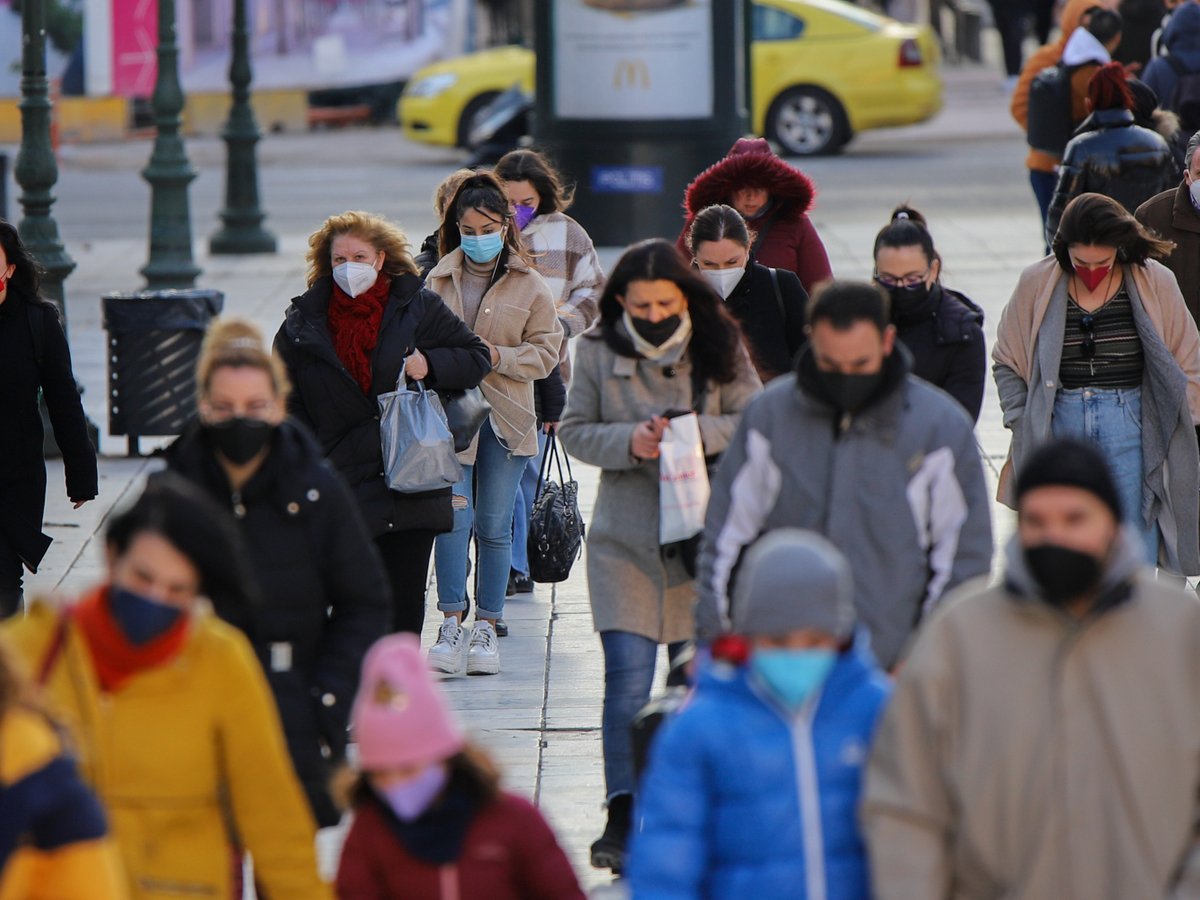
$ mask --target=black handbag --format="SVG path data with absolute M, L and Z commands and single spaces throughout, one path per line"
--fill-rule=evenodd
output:
M 538 482 L 529 522 L 527 545 L 530 579 L 538 583 L 555 583 L 565 581 L 569 576 L 573 563 L 582 554 L 582 544 L 585 537 L 585 527 L 578 505 L 578 486 L 571 473 L 569 459 L 567 457 L 567 476 L 564 480 L 561 459 L 555 434 L 551 432 L 543 453 Z M 558 483 L 550 479 L 551 460 L 558 468 Z
M 454 442 L 455 452 L 463 452 L 468 448 L 491 412 L 491 406 L 478 386 L 467 390 L 453 392 L 442 395 L 443 406 Z

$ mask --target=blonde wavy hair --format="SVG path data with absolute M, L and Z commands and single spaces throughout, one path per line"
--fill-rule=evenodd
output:
M 196 377 L 197 395 L 201 401 L 207 399 L 212 377 L 217 370 L 224 367 L 248 367 L 267 372 L 279 401 L 285 402 L 290 391 L 290 385 L 283 362 L 265 347 L 261 332 L 255 325 L 241 318 L 217 318 L 210 326 L 203 341 L 197 365 Z
M 361 211 L 347 211 L 327 219 L 319 230 L 310 236 L 307 256 L 307 286 L 312 287 L 319 278 L 331 275 L 331 244 L 337 236 L 351 235 L 367 243 L 377 251 L 383 250 L 385 256 L 382 272 L 392 277 L 408 273 L 418 275 L 420 271 L 413 260 L 407 236 L 397 225 L 378 215 Z

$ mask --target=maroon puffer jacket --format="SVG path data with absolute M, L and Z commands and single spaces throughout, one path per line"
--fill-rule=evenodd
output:
M 738 139 L 727 156 L 698 175 L 687 188 L 684 205 L 686 216 L 684 228 L 677 241 L 680 251 L 690 260 L 686 239 L 695 215 L 708 206 L 721 203 L 730 204 L 735 189 L 760 186 L 770 192 L 771 206 L 767 213 L 747 223 L 762 238 L 755 251 L 755 260 L 765 266 L 785 269 L 795 272 L 810 295 L 819 283 L 833 277 L 828 257 L 821 240 L 807 215 L 815 194 L 811 179 L 774 154 L 765 138 Z
M 376 803 L 362 803 L 355 811 L 355 817 L 343 849 L 337 879 L 337 895 L 342 900 L 583 900 L 584 896 L 570 864 L 540 812 L 528 802 L 511 794 L 501 794 L 498 799 L 478 812 L 467 833 L 463 848 L 456 863 L 439 867 L 414 858 L 392 832 Z

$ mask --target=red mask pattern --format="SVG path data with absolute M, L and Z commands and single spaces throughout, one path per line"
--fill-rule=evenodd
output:
M 1089 291 L 1094 291 L 1109 275 L 1112 270 L 1111 264 L 1105 266 L 1090 268 L 1086 268 L 1079 266 L 1075 266 L 1074 269 L 1076 275 Z

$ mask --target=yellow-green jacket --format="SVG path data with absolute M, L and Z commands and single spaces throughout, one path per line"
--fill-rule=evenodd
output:
M 107 807 L 134 900 L 232 896 L 232 833 L 253 856 L 256 880 L 272 900 L 327 900 L 331 890 L 318 878 L 314 846 L 315 826 L 288 757 L 278 716 L 266 680 L 246 638 L 203 608 L 195 612 L 183 650 L 167 664 L 136 674 L 111 695 L 100 690 L 85 639 L 72 620 L 45 686 L 51 710 L 73 732 L 82 772 Z M 8 623 L 4 628 L 18 653 L 35 672 L 46 657 L 57 627 L 60 612 L 43 603 L 34 603 L 25 619 Z

